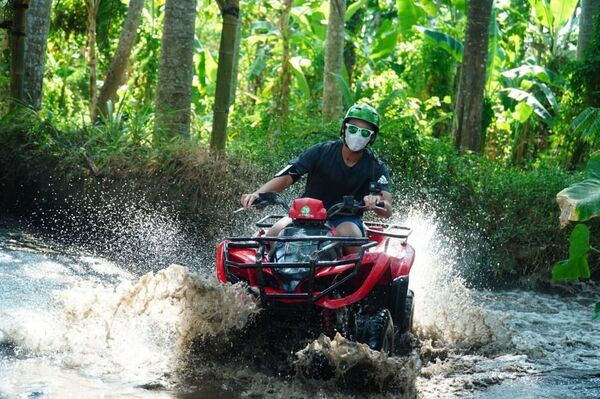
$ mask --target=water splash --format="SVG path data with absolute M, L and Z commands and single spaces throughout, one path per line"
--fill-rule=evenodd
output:
M 114 188 L 108 189 L 100 183 L 90 185 L 84 195 L 59 197 L 56 193 L 51 201 L 56 202 L 55 206 L 49 209 L 41 206 L 39 211 L 34 212 L 29 216 L 33 222 L 30 227 L 41 234 L 46 242 L 63 250 L 68 245 L 79 251 L 85 250 L 96 256 L 109 257 L 139 274 L 152 270 L 157 271 L 173 263 L 183 264 L 192 267 L 208 264 L 208 258 L 212 256 L 213 248 L 206 247 L 208 226 L 198 226 L 182 221 L 179 202 L 166 199 L 147 199 L 145 195 L 126 185 L 118 190 Z
M 477 233 L 460 231 L 446 223 L 442 223 L 434 212 L 425 214 L 422 209 L 432 208 L 419 206 L 411 209 L 405 219 L 393 222 L 411 227 L 413 231 L 409 238 L 409 243 L 415 247 L 416 255 L 415 262 L 411 271 L 409 288 L 415 292 L 415 312 L 414 317 L 415 331 L 420 340 L 448 350 L 472 350 L 489 344 L 495 340 L 495 330 L 502 329 L 501 320 L 493 319 L 478 305 L 460 272 L 460 262 L 469 262 L 470 252 L 477 250 L 480 243 Z
M 418 355 L 414 352 L 407 356 L 393 357 L 381 352 L 371 350 L 367 345 L 348 341 L 338 333 L 333 339 L 323 335 L 310 343 L 303 349 L 296 353 L 296 367 L 300 376 L 322 378 L 324 373 L 326 378 L 345 389 L 351 388 L 360 392 L 381 392 L 393 393 L 396 398 L 416 398 L 416 391 L 415 382 L 417 374 Z
M 121 380 L 145 383 L 163 378 L 174 370 L 194 339 L 205 336 L 226 335 L 229 331 L 242 328 L 258 311 L 255 301 L 247 295 L 243 286 L 217 284 L 216 280 L 196 276 L 181 266 L 173 265 L 156 273 L 148 273 L 136 282 L 126 281 L 116 286 L 80 281 L 76 287 L 56 292 L 49 312 L 37 312 L 33 310 L 20 310 L 12 312 L 13 324 L 2 324 L 3 340 L 31 355 L 51 357 L 60 362 L 64 367 L 82 369 L 88 374 L 104 377 L 117 374 Z

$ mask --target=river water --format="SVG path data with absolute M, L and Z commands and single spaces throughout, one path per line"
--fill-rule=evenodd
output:
M 554 292 L 537 292 L 520 289 L 482 290 L 467 288 L 457 272 L 461 249 L 474 245 L 475 238 L 454 233 L 451 239 L 429 218 L 416 212 L 402 222 L 415 228 L 410 240 L 418 254 L 411 276 L 411 287 L 415 292 L 415 336 L 403 356 L 386 356 L 338 336 L 331 340 L 326 337 L 276 348 L 260 342 L 263 332 L 269 330 L 269 320 L 261 320 L 260 307 L 241 287 L 216 284 L 209 254 L 184 262 L 175 257 L 144 258 L 144 262 L 100 256 L 90 247 L 59 245 L 52 238 L 17 224 L 0 226 L 0 398 L 346 398 L 363 397 L 402 398 L 600 398 L 600 323 L 592 321 L 593 305 L 600 299 L 600 286 L 592 282 L 573 284 Z M 134 245 L 133 255 L 149 246 L 177 254 L 171 247 L 179 230 L 147 224 L 143 235 L 119 242 L 120 246 Z M 313 378 L 309 371 L 311 356 L 319 352 L 337 367 L 328 379 Z M 183 265 L 170 264 L 174 259 Z

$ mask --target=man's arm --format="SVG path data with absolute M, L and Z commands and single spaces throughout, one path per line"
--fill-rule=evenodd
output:
M 241 200 L 241 205 L 246 209 L 250 208 L 253 202 L 259 197 L 258 193 L 271 192 L 280 192 L 284 190 L 288 187 L 294 182 L 293 178 L 289 175 L 283 175 L 281 176 L 277 176 L 270 180 L 254 192 L 250 194 L 246 194 L 242 195 Z

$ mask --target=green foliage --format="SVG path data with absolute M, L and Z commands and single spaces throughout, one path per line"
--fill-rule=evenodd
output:
M 397 0 L 398 17 L 400 22 L 399 26 L 402 32 L 408 32 L 412 27 L 414 25 L 418 23 L 420 19 L 424 18 L 426 13 L 421 7 L 421 5 L 417 3 L 412 0 Z
M 573 230 L 570 237 L 569 259 L 555 264 L 552 271 L 552 283 L 565 280 L 576 280 L 580 278 L 590 278 L 590 271 L 588 263 L 588 255 L 590 248 L 589 240 L 590 236 L 589 228 L 584 224 L 577 224 Z
M 574 35 L 570 35 L 568 19 L 572 14 L 573 1 L 515 0 L 496 2 L 491 30 L 484 122 L 487 138 L 485 157 L 457 155 L 450 136 L 456 80 L 466 23 L 465 1 L 359 0 L 348 2 L 346 39 L 354 59 L 344 59 L 350 71 L 335 77 L 343 91 L 346 107 L 360 99 L 374 104 L 383 115 L 383 125 L 374 149 L 391 166 L 399 197 L 406 203 L 426 202 L 462 228 L 481 231 L 494 249 L 498 266 L 488 273 L 501 277 L 530 274 L 562 252 L 564 233 L 554 230 L 556 214 L 554 194 L 574 181 L 572 174 L 562 170 L 583 140 L 582 161 L 599 145 L 597 83 L 600 47 L 597 34 L 586 61 L 572 65 Z M 93 126 L 87 121 L 89 67 L 86 60 L 86 3 L 82 0 L 55 0 L 47 60 L 43 108 L 21 135 L 12 136 L 24 154 L 49 154 L 69 167 L 98 168 L 101 174 L 118 159 L 141 159 L 140 165 L 170 158 L 173 144 L 152 136 L 153 107 L 161 43 L 163 1 L 147 2 L 127 81 L 119 90 L 119 98 L 106 119 Z M 257 165 L 255 173 L 269 175 L 312 143 L 339 137 L 339 124 L 322 125 L 320 111 L 326 31 L 327 1 L 295 1 L 284 33 L 280 30 L 281 2 L 260 0 L 242 3 L 242 35 L 237 98 L 230 114 L 229 153 Z M 215 1 L 199 0 L 196 30 L 192 105 L 193 119 L 192 143 L 202 146 L 209 142 L 222 18 Z M 98 43 L 101 53 L 98 76 L 102 77 L 119 34 L 127 3 L 117 0 L 102 0 L 98 23 Z M 282 34 L 289 35 L 293 79 L 289 100 L 293 115 L 277 132 L 266 133 L 279 119 L 271 110 L 273 94 L 281 72 Z M 0 93 L 7 93 L 9 58 L 4 48 L 0 66 Z M 0 112 L 4 112 L 5 96 L 0 99 Z
M 464 51 L 463 47 L 462 42 L 447 34 L 434 29 L 430 29 L 422 26 L 414 26 L 413 28 L 418 31 L 422 33 L 426 38 L 430 40 L 438 46 L 443 49 L 454 58 L 456 62 L 462 62 L 463 52 Z
M 560 28 L 566 24 L 573 14 L 578 3 L 578 0 L 530 0 L 534 14 L 538 22 L 544 27 L 549 29 L 554 34 L 560 30 Z
M 52 13 L 51 35 L 58 33 L 63 34 L 67 37 L 75 36 L 81 38 L 86 36 L 87 26 L 86 0 L 59 0 L 54 2 Z
M 600 152 L 596 152 L 590 159 L 587 170 L 590 177 L 580 182 L 575 183 L 559 192 L 556 196 L 557 201 L 561 209 L 561 223 L 564 227 L 569 221 L 586 221 L 595 217 L 600 216 Z
M 600 145 L 600 108 L 588 107 L 583 110 L 571 123 L 571 127 L 575 135 L 580 137 L 585 141 L 591 144 L 593 148 L 598 148 Z
M 576 221 L 586 221 L 600 214 L 600 152 L 596 152 L 589 161 L 587 171 L 592 178 L 574 184 L 557 194 L 557 200 L 562 210 L 561 215 L 561 224 L 566 224 L 565 216 L 568 212 L 568 219 Z M 552 272 L 552 283 L 565 280 L 576 280 L 581 278 L 588 279 L 591 275 L 588 259 L 590 248 L 599 253 L 600 251 L 590 246 L 590 229 L 585 223 L 577 223 L 570 236 L 569 259 L 555 263 Z M 594 320 L 599 319 L 600 303 L 596 303 L 595 308 Z M 581 211 L 588 208 L 592 208 L 592 212 Z M 570 208 L 574 209 L 573 213 Z

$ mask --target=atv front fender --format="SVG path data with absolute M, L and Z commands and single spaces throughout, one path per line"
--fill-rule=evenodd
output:
M 333 310 L 341 308 L 357 302 L 363 299 L 372 291 L 376 284 L 380 281 L 387 270 L 391 258 L 386 254 L 383 253 L 378 255 L 374 265 L 364 282 L 359 288 L 350 295 L 340 298 L 330 299 L 325 297 L 315 302 L 315 304 L 320 307 Z

